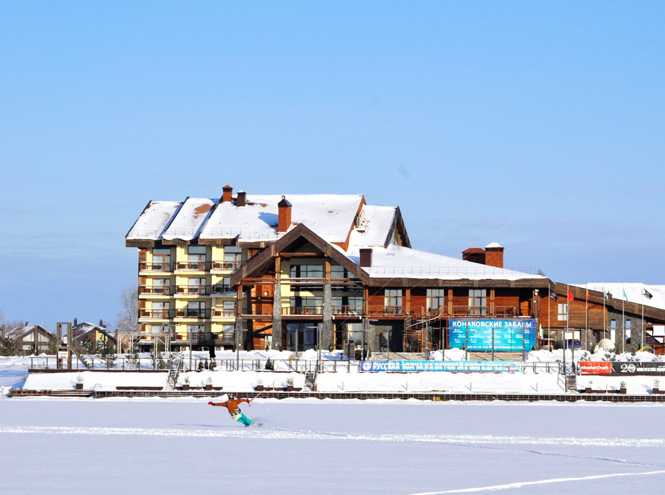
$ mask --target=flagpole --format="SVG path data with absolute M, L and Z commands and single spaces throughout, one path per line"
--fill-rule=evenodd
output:
M 551 338 L 551 314 L 550 310 L 551 306 L 552 292 L 551 288 L 549 288 L 550 294 L 549 293 L 548 304 L 548 342 Z M 551 343 L 547 346 L 549 347 L 549 351 L 553 350 Z
M 603 339 L 607 338 L 606 337 L 606 319 L 607 321 L 606 312 L 606 295 L 605 288 L 603 285 L 603 312 L 604 322 L 603 335 Z
M 624 292 L 624 296 L 622 306 L 622 326 L 623 330 L 622 335 L 623 333 L 622 346 L 622 353 L 625 353 L 625 339 L 626 341 L 625 334 L 625 298 L 626 300 L 625 293 L 625 289 L 622 291 Z
M 567 300 L 566 307 L 567 307 L 566 322 L 566 332 L 564 335 L 563 357 L 564 373 L 564 378 L 567 372 L 566 365 L 566 351 L 567 335 L 569 330 L 570 310 L 570 289 L 568 284 L 567 286 L 567 292 L 566 296 Z M 564 389 L 565 391 L 565 384 Z
M 589 294 L 588 283 L 586 287 L 585 300 L 585 345 L 587 351 L 588 349 L 588 306 Z
M 644 287 L 641 295 L 642 309 L 642 322 L 641 339 L 641 343 L 640 350 L 644 348 L 644 341 L 646 329 L 645 330 L 644 313 L 644 289 L 645 291 Z

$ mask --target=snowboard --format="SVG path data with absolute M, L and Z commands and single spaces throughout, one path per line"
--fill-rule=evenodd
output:
M 260 423 L 254 422 L 247 427 L 262 427 L 263 425 L 263 423 Z

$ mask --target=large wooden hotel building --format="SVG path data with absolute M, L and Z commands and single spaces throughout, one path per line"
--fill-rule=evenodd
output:
M 499 333 L 514 328 L 513 337 L 497 335 L 495 340 L 519 338 L 525 350 L 542 345 L 561 345 L 564 339 L 590 344 L 604 337 L 618 301 L 600 292 L 574 287 L 571 301 L 567 286 L 555 283 L 541 274 L 503 268 L 504 248 L 495 242 L 483 248 L 469 248 L 458 259 L 412 249 L 399 207 L 369 206 L 362 195 L 253 195 L 225 186 L 221 199 L 187 198 L 183 201 L 150 201 L 126 235 L 126 246 L 138 248 L 139 342 L 148 345 L 155 334 L 165 335 L 172 347 L 211 349 L 239 345 L 246 349 L 306 350 L 317 347 L 343 349 L 351 342 L 372 351 L 417 352 L 462 344 L 471 349 L 477 324 L 494 325 Z M 633 347 L 637 346 L 642 329 L 638 306 L 631 304 Z M 665 323 L 665 311 L 647 305 L 647 321 L 658 324 Z M 625 315 L 615 339 L 626 342 Z

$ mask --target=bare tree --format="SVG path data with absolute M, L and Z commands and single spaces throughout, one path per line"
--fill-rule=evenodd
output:
M 136 332 L 138 325 L 138 289 L 136 285 L 127 285 L 122 290 L 120 298 L 121 309 L 116 316 L 116 328 L 118 339 L 118 345 L 123 346 L 127 342 L 121 342 L 122 338 L 120 334 L 124 332 Z

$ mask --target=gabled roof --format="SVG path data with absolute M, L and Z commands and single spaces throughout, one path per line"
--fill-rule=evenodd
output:
M 360 213 L 358 224 L 351 233 L 349 240 L 349 248 L 374 247 L 387 247 L 395 231 L 403 237 L 403 244 L 410 247 L 410 244 L 399 208 L 382 206 L 364 205 Z
M 299 225 L 275 243 L 250 260 L 241 268 L 231 275 L 230 282 L 232 286 L 238 285 L 243 278 L 252 278 L 260 276 L 270 267 L 280 252 L 285 252 L 301 238 L 311 243 L 322 253 L 346 268 L 368 286 L 424 286 L 422 285 L 473 287 L 477 286 L 518 287 L 548 287 L 549 279 L 543 276 L 488 266 L 424 252 L 401 246 L 390 245 L 386 248 L 372 248 L 372 267 L 360 268 L 358 248 L 350 249 L 348 254 L 339 247 L 331 244 L 303 225 Z
M 109 339 L 115 342 L 115 337 L 104 327 L 87 322 L 84 322 L 77 325 L 72 328 L 72 335 L 75 341 L 79 340 L 85 337 L 85 335 L 93 331 L 97 331 L 102 333 Z
M 300 239 L 305 239 L 316 247 L 324 255 L 329 257 L 355 274 L 358 278 L 368 280 L 367 274 L 355 263 L 345 255 L 341 248 L 327 242 L 305 225 L 301 224 L 292 229 L 284 235 L 276 242 L 268 247 L 251 259 L 239 269 L 231 275 L 230 282 L 231 286 L 237 286 L 243 278 L 250 277 L 254 277 L 268 269 L 272 264 L 280 252 L 287 251 L 290 246 Z
M 171 201 L 150 201 L 146 206 L 126 236 L 126 240 L 159 240 L 164 230 L 169 224 L 170 221 L 181 205 L 181 202 Z
M 275 241 L 285 234 L 277 232 L 279 203 L 283 200 L 291 204 L 291 213 L 292 229 L 302 223 L 327 241 L 333 243 L 345 243 L 364 199 L 362 195 L 303 194 L 273 195 L 254 195 L 246 194 L 246 206 L 238 206 L 229 202 L 219 204 L 202 230 L 199 238 L 204 241 L 216 239 L 236 239 L 240 242 Z
M 38 324 L 34 325 L 29 324 L 13 328 L 7 332 L 5 336 L 14 340 L 17 340 L 35 331 L 35 328 L 38 333 L 47 334 L 52 337 L 54 336 L 44 327 Z
M 220 240 L 236 240 L 240 242 L 273 242 L 285 234 L 277 232 L 278 203 L 282 200 L 283 195 L 254 195 L 246 194 L 246 206 L 236 206 L 235 202 L 224 202 L 203 198 L 187 198 L 184 202 L 162 201 L 150 201 L 126 236 L 126 245 L 142 247 L 153 245 L 157 241 L 163 240 L 167 243 L 190 242 L 198 238 L 204 243 Z M 316 194 L 290 194 L 283 197 L 292 206 L 291 213 L 292 228 L 299 224 L 305 224 L 328 242 L 343 244 L 347 242 L 357 214 L 364 203 L 364 197 L 360 195 Z
M 162 239 L 166 241 L 180 240 L 185 241 L 190 241 L 198 236 L 198 234 L 216 203 L 216 201 L 206 198 L 187 198 L 178 211 L 162 235 Z

